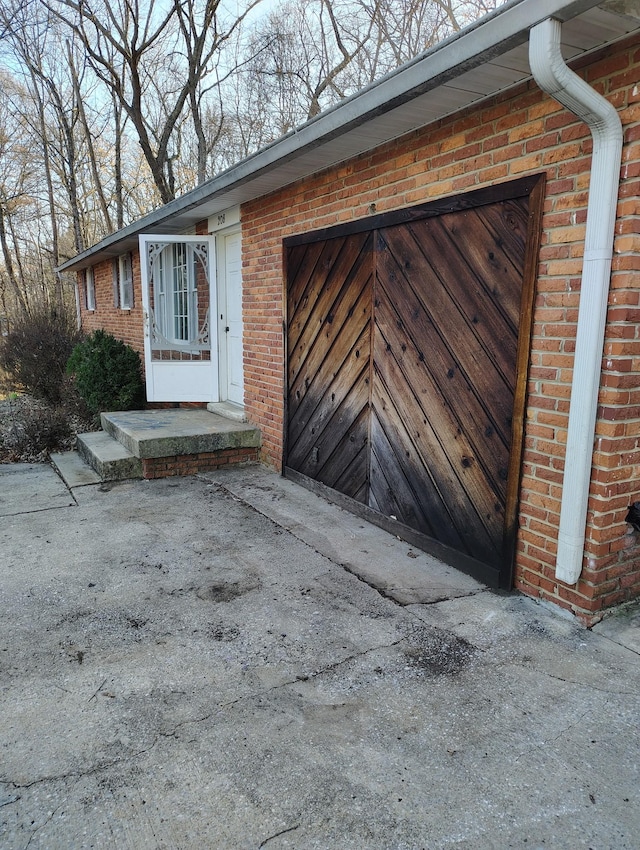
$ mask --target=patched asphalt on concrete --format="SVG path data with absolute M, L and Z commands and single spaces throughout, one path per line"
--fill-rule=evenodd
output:
M 640 672 L 637 653 L 517 595 L 497 595 L 479 588 L 432 604 L 393 601 L 353 573 L 356 548 L 380 549 L 378 533 L 350 540 L 349 570 L 322 552 L 321 533 L 310 544 L 232 490 L 242 486 L 231 476 L 87 486 L 74 492 L 79 505 L 13 515 L 0 520 L 0 714 L 0 847 L 5 848 L 491 848 L 496 847 L 635 848 L 640 825 L 639 762 Z M 282 510 L 290 495 L 253 470 L 249 483 Z M 385 550 L 391 572 L 410 548 L 394 539 Z M 343 519 L 336 516 L 333 545 L 339 555 Z

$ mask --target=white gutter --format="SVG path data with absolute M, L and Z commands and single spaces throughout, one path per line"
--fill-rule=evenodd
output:
M 588 124 L 592 134 L 593 148 L 576 344 L 569 417 L 556 566 L 556 578 L 569 584 L 576 584 L 582 570 L 586 520 L 606 319 L 622 147 L 622 125 L 616 110 L 610 103 L 566 66 L 560 50 L 561 23 L 554 19 L 547 19 L 530 30 L 530 65 L 535 80 L 542 89 Z

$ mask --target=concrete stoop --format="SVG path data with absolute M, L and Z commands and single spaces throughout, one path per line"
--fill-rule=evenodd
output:
M 113 481 L 137 478 L 157 478 L 192 474 L 257 461 L 261 442 L 260 430 L 254 426 L 201 409 L 160 409 L 156 410 L 104 413 L 101 417 L 102 431 L 79 434 L 77 440 L 77 452 L 52 455 L 50 460 L 70 487 L 100 481 Z M 88 472 L 82 472 L 83 467 L 98 477 L 94 481 Z
M 98 474 L 103 481 L 122 480 L 142 477 L 142 461 L 115 439 L 104 431 L 96 431 L 78 435 L 77 442 L 77 450 L 82 459 Z

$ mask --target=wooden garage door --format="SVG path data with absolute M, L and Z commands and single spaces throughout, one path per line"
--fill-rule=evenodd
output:
M 286 468 L 364 505 L 385 526 L 495 586 L 510 586 L 517 508 L 524 393 L 541 189 L 539 181 L 521 181 L 498 189 L 464 196 L 445 211 L 438 204 L 403 212 L 404 221 L 379 217 L 367 231 L 315 234 L 314 241 L 292 241 L 287 248 L 288 292 L 288 395 Z

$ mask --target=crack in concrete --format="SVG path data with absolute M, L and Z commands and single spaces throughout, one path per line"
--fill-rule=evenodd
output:
M 262 841 L 259 846 L 259 850 L 264 847 L 271 841 L 281 836 L 291 832 L 295 831 L 300 828 L 300 824 L 296 824 L 295 826 L 287 828 L 276 833 L 270 836 Z
M 393 595 L 393 591 L 376 584 L 361 575 L 347 563 L 336 561 L 324 553 L 313 550 L 317 553 L 328 559 L 331 563 L 343 569 L 348 573 L 376 592 L 382 597 L 392 602 L 401 608 L 405 609 L 413 605 L 430 606 L 456 599 L 466 598 L 488 592 L 488 588 L 483 588 L 477 591 L 471 591 L 467 593 L 461 593 L 454 595 L 439 597 L 423 601 L 409 601 L 405 602 L 398 599 Z M 418 616 L 410 611 L 413 616 Z
M 586 711 L 552 737 L 528 748 L 516 756 L 514 760 L 516 763 L 523 757 L 536 750 L 546 749 L 564 736 L 565 736 L 567 732 L 580 724 L 584 719 L 584 718 L 589 716 L 591 712 Z
M 276 691 L 296 684 L 314 679 L 338 669 L 342 665 L 378 650 L 392 648 L 398 645 L 408 638 L 405 636 L 389 644 L 382 644 L 351 655 L 326 667 L 307 674 L 298 674 L 294 678 L 280 683 L 266 689 L 241 696 L 227 702 L 218 704 L 216 709 L 200 717 L 186 720 L 174 726 L 171 731 L 158 733 L 162 737 L 174 737 L 179 729 L 194 724 L 200 724 L 210 719 L 221 710 L 237 705 L 241 703 L 265 696 Z
M 269 694 L 298 683 L 315 679 L 337 670 L 342 666 L 376 651 L 393 648 L 406 641 L 409 637 L 406 635 L 388 644 L 380 644 L 352 654 L 321 669 L 305 674 L 298 674 L 293 678 L 266 689 L 241 696 L 228 702 L 218 704 L 215 709 L 200 717 L 185 720 L 175 725 L 168 731 L 157 731 L 155 739 L 149 746 L 128 755 L 99 763 L 85 770 L 73 771 L 59 775 L 45 776 L 30 782 L 21 783 L 0 779 L 0 783 L 12 787 L 17 790 L 28 789 L 38 784 L 62 782 L 72 779 L 78 780 L 108 770 L 112 767 L 130 762 L 148 753 L 156 747 L 160 740 L 175 737 L 180 729 L 192 725 L 198 725 L 209 720 L 222 710 Z
M 46 818 L 43 823 L 36 827 L 32 832 L 23 850 L 28 850 L 33 840 L 37 834 L 47 826 L 53 819 L 55 815 L 62 807 L 65 803 L 67 798 L 64 799 L 56 808 L 49 812 Z
M 63 509 L 70 507 L 78 507 L 78 503 L 74 501 L 74 503 L 66 505 L 55 505 L 44 508 L 38 508 L 30 510 L 23 510 L 16 513 L 6 514 L 0 514 L 0 518 L 9 518 L 15 516 L 20 516 L 38 513 L 48 512 Z
M 236 495 L 233 491 L 223 484 L 203 477 L 202 480 L 206 481 L 209 485 L 221 491 L 234 501 L 249 509 L 290 535 L 313 551 L 313 552 L 354 577 L 363 584 L 376 592 L 383 598 L 393 603 L 404 610 L 412 605 L 432 605 L 458 598 L 466 598 L 488 592 L 489 588 L 482 588 L 481 590 L 458 594 L 452 597 L 445 596 L 421 602 L 412 601 L 403 602 L 394 597 L 390 591 L 376 584 L 359 574 L 347 563 L 336 560 L 330 555 L 318 549 L 302 537 L 295 533 L 294 529 L 283 524 L 243 498 Z M 409 611 L 415 618 L 420 619 L 413 612 Z
M 600 687 L 592 683 L 565 678 L 536 667 L 533 668 L 528 664 L 521 663 L 517 661 L 509 661 L 496 665 L 496 669 L 499 667 L 516 666 L 525 671 L 543 675 L 548 678 L 564 683 L 574 685 L 594 691 L 615 696 L 637 696 L 637 691 L 619 691 L 606 688 Z
M 633 653 L 635 655 L 640 656 L 640 650 L 637 650 L 632 647 L 613 638 L 607 635 L 598 634 L 596 633 L 598 637 L 602 638 Z
M 84 770 L 71 771 L 57 775 L 45 776 L 29 782 L 21 783 L 6 779 L 0 779 L 0 783 L 12 787 L 17 790 L 29 789 L 37 785 L 48 783 L 65 782 L 68 780 L 79 780 L 101 772 L 115 766 L 132 761 L 144 755 L 154 749 L 163 733 L 157 733 L 156 738 L 148 747 L 124 756 L 110 760 L 104 761 Z
M 0 797 L 0 808 L 17 802 L 21 799 L 20 795 L 8 794 L 4 797 Z M 8 786 L 13 784 L 8 782 L 0 782 L 0 784 Z

